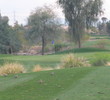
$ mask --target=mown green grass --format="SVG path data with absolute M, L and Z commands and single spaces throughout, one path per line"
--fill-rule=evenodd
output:
M 80 80 L 76 86 L 73 85 L 69 90 L 59 96 L 60 100 L 68 100 L 66 99 L 71 100 L 109 100 L 110 98 L 110 89 L 109 91 L 110 87 L 109 85 L 110 83 L 109 77 L 110 70 L 109 70 L 110 68 L 106 68 L 102 67 L 104 68 L 100 68 L 90 73 L 86 76 Z
M 57 66 L 57 65 L 60 61 L 61 56 L 51 55 L 39 56 L 35 55 L 37 56 L 25 56 L 11 55 L 6 56 L 2 55 L 0 55 L 0 63 L 1 65 L 6 62 L 17 62 L 23 64 L 27 70 L 31 70 L 34 66 L 38 64 L 44 67 L 53 67 Z
M 91 35 L 91 38 L 98 39 L 110 39 L 110 36 L 108 35 Z
M 99 40 L 94 40 L 96 41 L 86 41 L 81 45 L 84 47 L 92 47 L 96 45 L 98 41 Z
M 58 54 L 62 54 L 75 53 L 87 53 L 100 52 L 110 52 L 110 50 L 104 49 L 102 49 L 90 47 L 88 48 L 77 48 L 69 50 L 67 50 L 60 52 L 55 53 Z
M 105 54 L 110 55 L 110 50 L 99 49 L 95 48 L 82 48 L 80 49 L 74 49 L 61 52 L 56 53 L 56 54 L 41 56 L 36 55 L 34 56 L 28 56 L 12 55 L 0 55 L 0 65 L 4 64 L 2 63 L 11 62 L 17 62 L 23 64 L 25 68 L 28 72 L 32 71 L 33 67 L 38 64 L 44 67 L 55 67 L 59 65 L 62 58 L 62 57 L 66 55 L 66 54 L 73 53 L 77 56 L 83 57 L 82 56 L 87 58 L 88 59 L 92 59 L 92 56 L 95 55 L 97 54 L 95 53 L 103 54 L 103 55 Z
M 19 77 L 15 79 L 13 74 L 7 77 L 0 77 L 0 100 L 109 100 L 110 98 L 110 79 L 110 74 L 109 76 L 110 71 L 110 67 L 91 67 L 87 68 L 80 68 L 66 69 L 58 70 L 43 72 L 34 73 L 20 74 L 17 76 Z M 39 80 L 43 80 L 45 82 L 41 84 L 40 85 Z M 51 77 L 51 72 L 52 72 L 56 73 L 52 76 Z
M 10 75 L 6 77 L 4 76 L 0 76 L 0 100 L 109 100 L 110 98 L 110 79 L 110 74 L 109 76 L 110 71 L 110 67 L 83 67 L 83 68 L 63 69 L 50 71 L 46 71 L 34 73 L 18 74 L 18 78 L 13 77 L 16 75 Z M 60 62 L 61 58 L 65 55 L 69 53 L 73 53 L 77 56 L 81 56 L 85 57 L 89 59 L 92 59 L 94 55 L 98 54 L 107 55 L 110 57 L 110 51 L 108 50 L 99 49 L 93 48 L 84 48 L 80 49 L 76 49 L 60 52 L 56 54 L 52 55 L 38 56 L 28 56 L 8 55 L 0 55 L 0 65 L 1 65 L 6 62 L 18 62 L 24 65 L 28 72 L 32 72 L 31 71 L 34 65 L 39 64 L 44 67 L 53 67 L 57 66 Z M 52 76 L 51 74 L 52 72 L 56 73 Z M 42 82 L 44 83 L 39 83 L 40 80 L 44 81 Z

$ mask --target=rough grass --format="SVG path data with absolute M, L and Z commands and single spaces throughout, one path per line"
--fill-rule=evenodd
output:
M 1 65 L 6 62 L 17 62 L 23 64 L 24 66 L 27 70 L 28 71 L 32 71 L 32 68 L 36 65 L 40 65 L 44 67 L 49 67 L 47 66 L 53 67 L 57 66 L 57 65 L 60 61 L 61 56 L 57 55 L 52 55 L 38 56 L 37 55 L 33 56 L 26 56 L 12 55 L 7 55 L 9 56 L 5 55 L 0 55 L 0 65 Z
M 7 77 L 0 77 L 0 100 L 109 100 L 110 98 L 110 79 L 110 74 L 109 76 L 110 71 L 110 67 L 98 67 L 94 68 L 80 68 L 68 69 L 56 70 L 52 71 L 42 72 L 23 74 L 19 74 L 17 79 L 15 79 L 13 75 L 11 75 Z M 54 72 L 54 75 L 51 75 L 52 72 Z M 42 82 L 42 83 L 40 82 L 41 80 Z
M 25 71 L 24 67 L 22 67 L 24 66 L 18 63 L 6 63 L 0 67 L 0 74 L 1 76 L 4 75 L 14 74 L 19 73 L 24 73 Z
M 65 55 L 61 60 L 61 64 L 60 64 L 62 68 L 68 68 L 81 67 L 86 67 L 90 66 L 90 64 L 88 60 L 86 58 L 82 57 L 78 57 L 73 54 L 67 54 L 69 55 Z
M 47 66 L 54 68 L 59 65 L 61 60 L 62 56 L 64 56 L 64 54 L 73 53 L 77 56 L 80 57 L 82 56 L 87 58 L 88 59 L 92 59 L 92 56 L 97 53 L 97 52 L 101 54 L 104 53 L 102 54 L 106 54 L 110 55 L 109 50 L 105 50 L 94 48 L 83 48 L 79 49 L 74 49 L 62 52 L 57 53 L 56 55 L 52 55 L 38 56 L 37 55 L 33 56 L 27 56 L 11 55 L 0 55 L 0 65 L 1 65 L 6 62 L 17 62 L 23 65 L 27 71 L 28 72 L 32 71 L 32 70 L 35 65 L 39 65 L 43 67 L 49 67 Z
M 56 70 L 39 72 L 35 73 L 17 74 L 18 77 L 14 77 L 17 75 L 1 76 L 0 77 L 0 100 L 110 100 L 110 75 L 110 67 L 93 67 L 87 68 L 89 67 L 86 67 L 82 68 L 64 69 Z M 44 67 L 48 66 L 53 67 L 60 63 L 60 59 L 66 54 L 72 52 L 72 54 L 75 50 L 71 50 L 67 51 L 61 52 L 59 54 L 55 55 L 35 56 L 27 56 L 7 55 L 0 55 L 0 62 L 1 66 L 4 62 L 19 62 L 25 66 L 25 68 L 31 71 L 34 66 L 38 64 Z M 76 49 L 75 55 L 79 57 L 82 56 L 89 58 L 87 59 L 92 59 L 92 56 L 97 52 L 100 54 L 108 54 L 110 57 L 109 50 L 103 50 L 91 48 L 83 48 L 81 49 Z

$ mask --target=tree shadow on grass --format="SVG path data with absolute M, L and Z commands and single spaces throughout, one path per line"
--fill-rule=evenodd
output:
M 110 50 L 103 49 L 95 48 L 77 48 L 69 50 L 68 50 L 55 53 L 56 54 L 62 54 L 75 53 L 84 53 L 97 52 L 110 52 Z

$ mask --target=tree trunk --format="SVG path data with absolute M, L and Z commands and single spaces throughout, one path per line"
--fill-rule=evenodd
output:
M 81 41 L 79 39 L 78 44 L 78 48 L 81 48 Z
M 44 53 L 45 43 L 44 36 L 42 36 L 42 55 L 44 55 Z
M 12 47 L 10 45 L 9 50 L 9 54 L 12 54 Z

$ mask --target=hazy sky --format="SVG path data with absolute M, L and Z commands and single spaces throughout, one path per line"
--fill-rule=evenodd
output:
M 0 0 L 0 8 L 2 16 L 8 16 L 10 20 L 10 24 L 13 24 L 14 22 L 14 12 L 15 14 L 16 21 L 17 19 L 20 24 L 23 23 L 23 24 L 26 23 L 26 20 L 29 15 L 31 11 L 40 6 L 43 6 L 45 4 L 49 5 L 50 4 L 54 5 L 56 1 L 57 0 Z M 110 20 L 110 0 L 103 0 L 104 4 L 105 14 L 104 16 L 108 17 Z M 57 13 L 61 18 L 62 16 L 61 9 L 60 11 L 58 7 L 58 9 L 56 8 Z
M 106 16 L 109 20 L 110 18 L 110 0 L 103 0 L 104 5 L 103 6 L 104 12 L 105 12 L 104 16 Z

